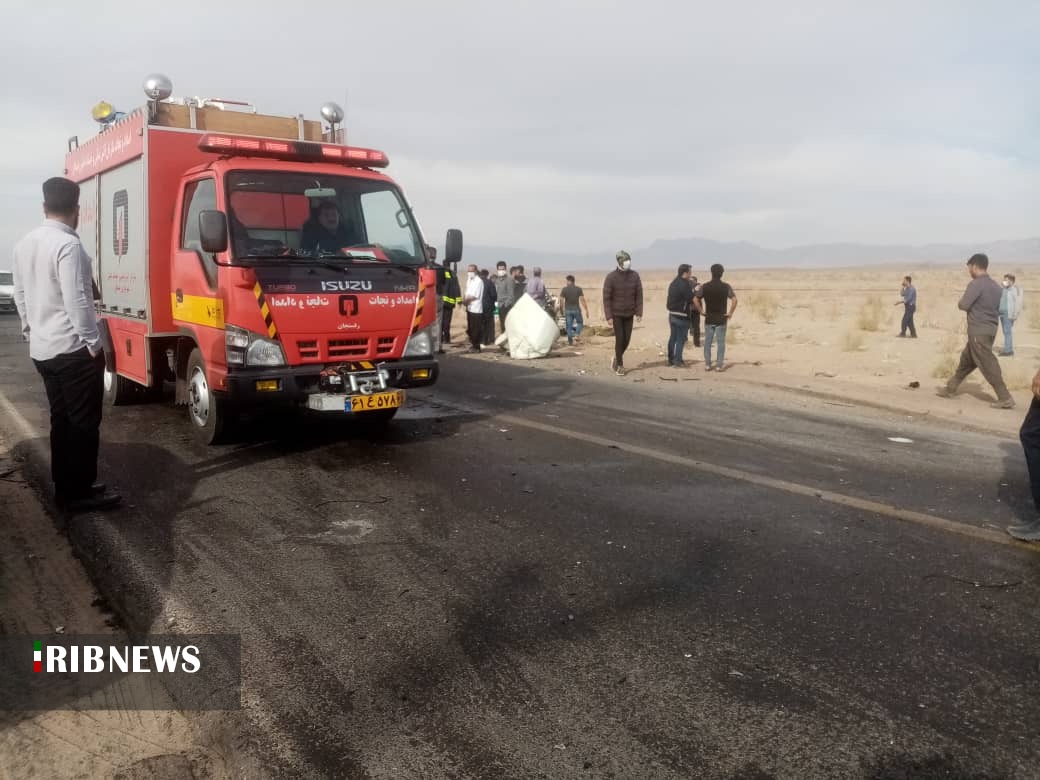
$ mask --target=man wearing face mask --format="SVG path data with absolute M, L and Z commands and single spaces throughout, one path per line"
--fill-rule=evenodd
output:
M 463 302 L 467 311 L 467 332 L 471 345 L 470 352 L 480 352 L 484 321 L 483 316 L 484 282 L 480 276 L 476 265 L 470 264 L 467 268 L 467 278 L 465 291 L 463 295 Z
M 604 313 L 608 326 L 613 328 L 615 337 L 615 353 L 611 363 L 611 369 L 619 376 L 625 376 L 624 354 L 630 344 L 633 328 L 633 320 L 641 320 L 643 313 L 643 290 L 639 274 L 631 270 L 631 258 L 628 252 L 623 250 L 616 253 L 617 269 L 608 274 L 604 282 L 603 295 Z
M 1015 322 L 1021 314 L 1023 309 L 1023 291 L 1017 285 L 1013 274 L 1005 274 L 1002 283 L 1003 288 L 999 308 L 1000 322 L 1004 337 L 1004 347 L 998 356 L 1012 356 L 1014 353 L 1012 335 L 1012 330 Z
M 496 266 L 494 281 L 494 286 L 497 296 L 499 316 L 499 322 L 503 332 L 505 331 L 505 321 L 507 313 L 515 302 L 515 282 L 507 273 L 505 261 L 499 261 Z

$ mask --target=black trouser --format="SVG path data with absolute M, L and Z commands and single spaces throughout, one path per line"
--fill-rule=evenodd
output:
M 701 346 L 701 316 L 699 312 L 693 311 L 690 316 L 690 329 L 693 336 L 694 346 L 698 347 Z
M 99 444 L 99 429 L 102 417 L 104 356 L 91 357 L 87 348 L 80 351 L 33 363 L 43 379 L 50 407 L 52 475 L 56 495 L 64 499 L 76 499 L 90 496 L 91 486 L 97 478 L 97 463 Z
M 917 337 L 914 321 L 914 317 L 916 306 L 913 304 L 904 304 L 904 313 L 901 325 L 901 335 L 905 335 L 908 329 L 912 337 Z
M 511 306 L 502 307 L 500 304 L 499 309 L 499 321 L 503 334 L 505 331 L 505 320 Z
M 613 318 L 613 325 L 615 337 L 615 358 L 617 366 L 623 366 L 623 356 L 630 343 L 633 329 L 634 317 L 631 316 L 625 317 L 615 315 Z
M 481 339 L 483 334 L 484 320 L 483 314 L 479 313 L 472 313 L 467 310 L 467 335 L 473 348 L 480 349 Z
M 451 342 L 451 322 L 455 306 L 453 305 L 444 304 L 442 307 L 442 331 L 441 336 L 442 343 L 447 344 Z
M 493 310 L 483 313 L 482 344 L 487 345 L 493 345 L 496 337 L 495 330 L 495 315 Z
M 1030 479 L 1031 490 L 1035 508 L 1040 514 L 1040 400 L 1034 397 L 1020 430 L 1020 439 L 1024 453 Z

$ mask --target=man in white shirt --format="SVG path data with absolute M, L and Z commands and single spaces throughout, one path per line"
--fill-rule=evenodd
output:
M 76 512 L 109 508 L 119 503 L 120 497 L 96 482 L 105 360 L 94 304 L 91 261 L 75 231 L 79 215 L 79 185 L 67 179 L 55 176 L 43 184 L 45 222 L 22 239 L 13 250 L 14 300 L 20 317 L 23 335 L 29 341 L 31 358 L 42 377 L 50 406 L 52 475 L 58 507 Z
M 481 352 L 481 338 L 483 330 L 483 302 L 484 282 L 478 273 L 476 265 L 470 264 L 467 268 L 467 278 L 463 301 L 467 311 L 467 334 L 470 340 L 471 346 L 470 352 Z

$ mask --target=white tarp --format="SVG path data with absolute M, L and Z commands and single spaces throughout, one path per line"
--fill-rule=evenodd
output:
M 546 311 L 528 295 L 524 294 L 514 306 L 510 309 L 505 321 L 505 333 L 495 342 L 501 344 L 508 341 L 508 349 L 512 359 L 532 359 L 548 356 L 559 334 L 559 328 Z

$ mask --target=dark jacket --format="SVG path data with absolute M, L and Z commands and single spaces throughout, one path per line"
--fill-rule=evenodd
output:
M 1003 289 L 989 275 L 982 275 L 972 280 L 967 287 L 958 305 L 961 310 L 967 312 L 967 336 L 990 336 L 996 334 L 999 321 L 999 307 Z
M 496 303 L 498 299 L 496 288 L 491 279 L 481 276 L 484 282 L 482 304 L 483 312 L 485 315 L 492 314 Z
M 300 244 L 300 249 L 309 252 L 337 252 L 342 248 L 360 243 L 359 239 L 341 223 L 339 225 L 335 233 L 331 233 L 323 226 L 315 221 L 309 220 L 302 225 Z
M 689 281 L 678 275 L 671 283 L 668 289 L 666 306 L 667 310 L 670 314 L 675 314 L 684 317 L 688 317 L 694 295 L 693 289 L 690 285 Z
M 605 319 L 610 320 L 615 316 L 628 317 L 636 316 L 643 317 L 643 290 L 640 278 L 636 271 L 623 271 L 619 269 L 608 274 L 604 282 L 603 295 L 603 303 Z

